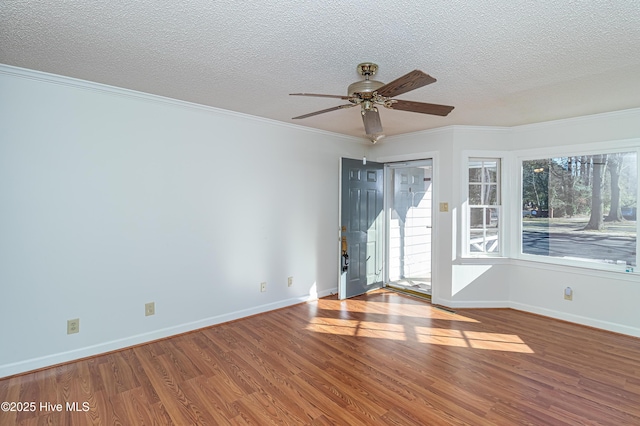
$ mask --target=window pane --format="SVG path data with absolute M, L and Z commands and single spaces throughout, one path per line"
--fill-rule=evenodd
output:
M 478 161 L 470 161 L 469 164 L 469 182 L 481 182 L 482 172 L 482 162 Z
M 484 162 L 485 174 L 485 182 L 489 182 L 493 183 L 497 182 L 497 162 L 495 161 L 486 161 Z
M 485 242 L 485 252 L 490 253 L 499 252 L 499 248 L 498 229 L 496 228 L 492 228 L 487 230 Z
M 496 228 L 497 230 L 499 223 L 499 210 L 496 208 L 488 208 L 488 213 L 487 217 L 488 217 L 487 227 L 490 228 Z
M 486 221 L 485 214 L 486 208 L 476 208 L 472 207 L 470 210 L 470 225 L 471 229 L 477 228 L 478 229 L 484 229 Z
M 498 204 L 497 195 L 498 194 L 497 189 L 497 185 L 495 184 L 491 184 L 486 186 L 485 191 L 486 204 L 489 205 L 496 205 Z
M 470 232 L 470 236 L 469 243 L 470 241 L 469 252 L 472 253 L 484 253 L 484 234 L 483 230 L 473 229 Z
M 483 208 L 479 207 L 470 209 L 469 251 L 471 253 L 495 253 L 499 252 L 499 241 L 498 237 L 499 221 L 499 209 L 495 208 Z
M 570 259 L 578 259 L 607 264 L 636 265 L 637 156 L 635 152 L 549 158 L 522 162 L 522 253 Z
M 469 204 L 474 205 L 481 205 L 481 185 L 475 185 L 471 184 L 470 186 L 469 184 Z

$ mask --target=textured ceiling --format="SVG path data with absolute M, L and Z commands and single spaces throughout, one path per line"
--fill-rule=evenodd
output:
M 456 106 L 447 118 L 380 109 L 385 134 L 392 135 L 455 124 L 509 126 L 636 107 L 640 107 L 640 2 L 636 0 L 535 1 L 525 0 L 365 0 L 339 1 L 267 0 L 259 1 L 213 0 L 104 0 L 100 1 L 2 0 L 0 4 L 0 63 L 92 81 L 345 134 L 365 136 L 357 107 L 293 121 L 291 117 L 345 103 L 335 99 L 287 96 L 294 91 L 344 95 L 349 84 L 360 79 L 355 65 L 368 60 L 380 65 L 375 79 L 386 83 L 416 68 L 438 78 L 437 82 L 397 97 L 402 99 Z

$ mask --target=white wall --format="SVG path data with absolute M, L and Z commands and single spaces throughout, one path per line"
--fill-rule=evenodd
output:
M 511 129 L 501 128 L 453 126 L 387 138 L 381 143 L 373 147 L 372 158 L 377 161 L 398 161 L 428 158 L 434 158 L 434 191 L 433 196 L 435 208 L 433 230 L 433 251 L 432 290 L 434 303 L 454 307 L 462 306 L 471 307 L 501 307 L 508 306 L 509 290 L 506 284 L 507 266 L 501 263 L 493 264 L 488 268 L 471 265 L 461 265 L 461 213 L 464 203 L 461 189 L 467 172 L 466 167 L 461 166 L 462 153 L 469 149 L 502 150 L 509 146 L 509 137 Z M 439 203 L 448 202 L 449 212 L 439 212 Z
M 640 316 L 638 312 L 640 297 L 640 274 L 627 274 L 623 272 L 606 272 L 589 269 L 534 263 L 519 260 L 512 262 L 510 274 L 510 301 L 512 307 L 587 325 L 640 337 Z M 618 149 L 624 146 L 640 147 L 640 108 L 617 112 L 583 117 L 514 128 L 513 143 L 514 155 L 534 149 L 565 149 L 578 152 L 595 147 L 599 149 Z M 564 301 L 563 289 L 570 285 L 574 292 L 573 301 Z
M 0 70 L 0 241 L 0 377 L 111 350 L 296 303 L 336 291 L 338 263 L 338 197 L 340 156 L 360 157 L 364 150 L 359 140 L 70 79 L 2 66 Z M 66 335 L 66 323 L 71 318 L 80 318 L 80 334 Z M 144 303 L 155 301 L 156 316 L 144 317 Z M 267 293 L 258 291 L 261 281 L 267 281 Z M 294 276 L 294 286 L 287 287 L 287 276 Z
M 640 318 L 637 314 L 640 280 L 637 274 L 619 274 L 506 259 L 492 261 L 463 259 L 461 247 L 464 176 L 467 172 L 463 159 L 468 151 L 514 154 L 530 148 L 598 143 L 613 147 L 622 139 L 640 138 L 640 109 L 508 129 L 458 126 L 386 138 L 375 146 L 365 147 L 356 139 L 35 72 L 0 66 L 0 322 L 0 377 L 116 349 L 299 302 L 336 291 L 338 262 L 338 204 L 340 156 L 358 158 L 368 149 L 368 157 L 379 162 L 434 158 L 434 203 L 449 202 L 450 211 L 434 213 L 434 302 L 454 307 L 510 307 L 640 336 Z M 66 335 L 66 320 L 80 317 L 80 334 Z M 575 290 L 573 303 L 562 300 L 562 289 L 570 284 Z M 156 316 L 144 317 L 144 303 L 156 302 Z M 259 292 L 260 281 L 268 281 L 268 292 Z M 287 276 L 294 276 L 294 287 L 287 287 Z
M 439 202 L 448 202 L 451 210 L 447 213 L 436 213 L 434 252 L 434 302 L 453 307 L 510 307 L 613 331 L 640 336 L 640 317 L 637 313 L 640 296 L 640 275 L 545 264 L 513 259 L 516 248 L 519 216 L 519 192 L 515 178 L 519 172 L 517 168 L 517 157 L 520 153 L 560 148 L 579 151 L 587 146 L 602 149 L 616 149 L 622 144 L 640 146 L 640 108 L 618 112 L 510 128 L 455 126 L 393 137 L 374 147 L 371 157 L 380 161 L 417 159 L 432 156 L 437 159 L 435 183 L 437 190 L 434 199 L 437 208 Z M 513 199 L 518 212 L 506 216 L 506 233 L 516 238 L 506 238 L 506 257 L 499 259 L 465 259 L 462 255 L 463 215 L 465 200 L 466 157 L 470 155 L 502 156 L 505 160 L 503 172 L 508 176 L 504 183 L 503 194 L 505 209 L 513 206 Z M 563 289 L 569 285 L 574 289 L 574 301 L 568 302 L 563 299 Z

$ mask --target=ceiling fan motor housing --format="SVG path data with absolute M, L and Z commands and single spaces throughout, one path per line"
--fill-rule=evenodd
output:
M 374 80 L 363 80 L 350 84 L 348 87 L 348 96 L 360 95 L 361 98 L 371 98 L 374 92 L 384 85 L 382 82 Z
M 364 80 L 356 82 L 348 86 L 348 96 L 352 97 L 356 96 L 362 100 L 373 98 L 373 93 L 385 84 L 375 80 L 370 80 L 369 77 L 375 75 L 379 65 L 369 62 L 358 64 L 357 71 L 366 78 Z M 358 103 L 358 99 L 352 99 L 351 102 Z

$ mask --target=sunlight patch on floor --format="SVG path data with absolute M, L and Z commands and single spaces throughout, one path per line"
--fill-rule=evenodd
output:
M 523 353 L 535 353 L 532 349 L 522 341 L 520 337 L 516 335 L 446 329 L 426 327 L 415 327 L 415 331 L 418 341 L 422 343 L 451 346 L 466 347 L 477 349 L 492 350 Z
M 409 326 L 398 324 L 331 318 L 318 317 L 313 319 L 305 329 L 314 332 L 346 336 L 361 337 L 406 341 L 410 335 L 420 343 L 486 350 L 523 353 L 534 353 L 532 349 L 522 341 L 519 336 L 511 334 L 492 333 L 420 326 Z
M 478 323 L 475 319 L 469 318 L 462 315 L 435 309 L 428 303 L 390 305 L 389 302 L 381 302 L 345 300 L 321 300 L 317 301 L 320 309 L 349 312 L 379 314 L 389 316 L 395 315 L 409 317 L 436 319 L 441 319 L 455 321 Z
M 311 331 L 332 334 L 351 336 L 388 339 L 393 340 L 406 340 L 404 325 L 398 324 L 392 324 L 364 321 L 329 318 L 314 318 L 306 328 Z

